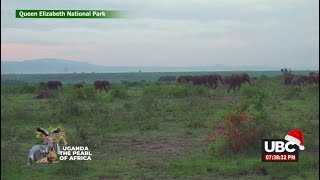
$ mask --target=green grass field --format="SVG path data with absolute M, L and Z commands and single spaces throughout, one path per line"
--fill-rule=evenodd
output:
M 120 80 L 115 80 L 109 93 L 96 93 L 91 84 L 87 84 L 83 89 L 75 89 L 71 86 L 66 85 L 63 90 L 54 92 L 55 99 L 33 99 L 40 91 L 37 85 L 6 85 L 1 88 L 1 179 L 158 179 L 319 179 L 319 86 L 315 85 L 298 88 L 284 86 L 280 77 L 260 77 L 261 73 L 251 86 L 245 85 L 237 92 L 227 92 L 227 88 L 220 85 L 216 90 L 207 87 L 154 82 L 120 83 Z M 88 146 L 93 155 L 91 161 L 60 161 L 60 164 L 39 164 L 31 167 L 26 165 L 29 149 L 36 144 L 35 131 L 37 127 L 46 127 L 59 125 L 64 127 L 69 145 L 74 146 L 81 145 Z M 293 128 L 299 128 L 304 132 L 306 149 L 300 152 L 299 162 L 283 163 L 267 163 L 261 162 L 261 138 L 273 138 L 282 139 Z M 214 141 L 206 142 L 208 136 L 216 131 L 220 125 L 226 123 L 228 114 L 235 113 L 239 108 L 254 118 L 254 127 L 258 129 L 257 137 L 248 144 L 243 145 L 243 152 L 235 153 L 224 137 L 216 137 Z M 159 77 L 153 74 L 151 79 L 144 73 L 145 80 L 155 80 Z M 32 81 L 26 75 L 23 81 L 30 82 L 43 81 L 39 79 Z

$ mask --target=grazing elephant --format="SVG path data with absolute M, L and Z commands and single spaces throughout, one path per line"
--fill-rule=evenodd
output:
M 208 84 L 208 80 L 209 76 L 207 75 L 201 75 L 203 76 L 199 76 L 201 77 L 202 83 L 200 84 L 205 85 L 207 86 Z
M 241 87 L 242 82 L 243 83 L 247 82 L 250 84 L 251 84 L 250 79 L 248 74 L 244 73 L 233 73 L 228 80 L 229 87 L 228 91 L 229 93 L 231 89 L 233 89 L 234 93 L 236 88 L 237 86 L 239 91 Z
M 230 84 L 230 82 L 231 76 L 225 76 L 223 79 L 224 84 Z
M 83 82 L 79 83 L 77 83 L 73 85 L 75 87 L 73 88 L 78 88 L 79 89 L 83 88 L 83 87 L 85 83 Z
M 225 84 L 224 83 L 221 76 L 217 74 L 213 75 L 209 75 L 207 79 L 207 84 L 212 87 L 214 85 L 215 85 L 214 88 L 215 90 L 217 87 L 218 82 L 220 79 L 221 84 Z
M 100 92 L 104 89 L 107 93 L 109 88 L 110 90 L 110 83 L 108 81 L 104 80 L 98 80 L 93 83 L 95 84 L 93 84 L 96 90 L 99 89 L 100 89 Z
M 309 76 L 300 76 L 300 78 L 303 84 L 307 84 L 309 81 Z
M 285 76 L 284 74 L 284 84 L 286 85 L 290 85 L 292 80 L 294 77 L 294 76 L 290 74 L 286 74 Z
M 206 78 L 202 76 L 193 76 L 191 80 L 192 80 L 193 85 L 199 85 L 206 84 Z
M 185 76 L 180 76 L 175 80 L 179 83 L 182 83 L 184 79 L 182 78 Z
M 281 69 L 282 74 L 283 72 L 284 81 L 284 85 L 291 85 L 291 82 L 294 77 L 294 76 L 291 70 L 288 70 L 286 67 L 285 69 Z
M 308 78 L 309 85 L 310 84 L 319 84 L 319 74 L 314 72 L 310 72 Z
M 184 82 L 188 83 L 192 81 L 192 76 L 180 76 L 177 78 L 177 82 L 180 83 L 186 83 Z
M 246 73 L 234 73 L 233 76 L 240 76 L 241 80 L 241 84 L 242 83 L 248 82 L 251 86 L 250 78 L 248 74 Z
M 62 83 L 59 81 L 48 81 L 46 85 L 48 89 L 59 89 L 59 86 L 61 90 L 62 88 Z
M 299 86 L 300 87 L 303 83 L 303 79 L 300 77 L 293 77 L 291 80 L 291 85 L 294 86 Z

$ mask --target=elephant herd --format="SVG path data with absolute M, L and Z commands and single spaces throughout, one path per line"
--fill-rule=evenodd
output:
M 229 76 L 222 77 L 218 74 L 204 75 L 198 75 L 194 76 L 188 75 L 184 76 L 180 76 L 176 79 L 177 83 L 189 83 L 195 85 L 203 85 L 209 87 L 213 87 L 214 89 L 218 87 L 219 81 L 223 85 L 225 84 L 229 86 L 227 91 L 230 92 L 230 90 L 236 91 L 236 88 L 240 89 L 243 83 L 247 83 L 251 85 L 251 81 L 249 75 L 246 73 L 234 73 Z M 286 85 L 299 86 L 307 84 L 319 84 L 319 73 L 311 72 L 307 75 L 295 75 L 289 70 L 285 69 L 281 69 L 284 79 L 284 84 Z M 48 81 L 47 83 L 41 82 L 39 86 L 43 89 L 49 89 L 56 90 L 64 88 L 60 81 Z M 94 88 L 102 92 L 103 90 L 107 92 L 110 88 L 110 83 L 105 80 L 98 80 L 93 83 Z M 85 81 L 80 83 L 76 83 L 72 86 L 79 89 L 84 87 Z
M 228 93 L 232 88 L 234 92 L 235 91 L 237 86 L 239 90 L 242 84 L 247 82 L 251 84 L 249 75 L 246 73 L 234 73 L 230 76 L 227 76 L 223 78 L 219 75 L 218 74 L 210 75 L 188 76 L 180 76 L 177 78 L 177 82 L 180 83 L 191 83 L 195 85 L 204 85 L 210 87 L 217 88 L 219 82 L 221 82 L 221 84 L 228 84 L 229 86 Z M 63 87 L 62 83 L 59 81 L 48 81 L 47 83 L 41 82 L 39 86 L 43 89 L 48 89 L 55 90 L 62 89 Z M 101 93 L 104 89 L 107 93 L 110 88 L 110 84 L 108 81 L 104 80 L 98 80 L 93 83 L 94 88 L 100 91 Z M 77 83 L 73 84 L 73 87 L 79 89 L 84 87 L 85 82 L 80 82 L 82 83 Z
M 47 83 L 41 82 L 40 84 L 40 88 L 44 89 L 48 89 L 55 90 L 62 89 L 63 87 L 62 83 L 59 81 L 48 81 Z M 94 82 L 93 85 L 96 90 L 100 90 L 100 93 L 103 90 L 105 90 L 107 93 L 110 88 L 110 83 L 108 81 L 104 80 L 98 80 Z M 82 83 L 77 83 L 73 85 L 74 88 L 78 88 L 79 89 L 84 87 L 85 82 L 80 82 Z
M 204 85 L 210 87 L 217 88 L 219 82 L 221 82 L 221 84 L 225 84 L 229 85 L 228 91 L 229 93 L 232 88 L 234 92 L 238 86 L 238 90 L 239 90 L 242 84 L 248 82 L 251 86 L 251 83 L 249 75 L 246 73 L 233 73 L 232 75 L 228 76 L 226 76 L 223 78 L 219 75 L 218 74 L 210 75 L 186 76 L 180 76 L 177 78 L 177 82 L 180 83 L 190 83 L 194 85 Z
M 311 84 L 319 84 L 319 73 L 313 72 L 311 72 L 307 75 L 296 75 L 286 69 L 281 69 L 281 70 L 283 74 L 284 80 L 284 84 L 286 85 L 297 86 L 301 87 L 302 85 Z

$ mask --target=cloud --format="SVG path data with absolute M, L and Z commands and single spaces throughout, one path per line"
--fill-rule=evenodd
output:
M 29 29 L 5 28 L 2 30 L 2 34 L 6 34 L 2 40 L 3 43 L 12 42 L 20 42 L 33 44 L 34 43 L 43 45 L 54 44 L 67 44 L 71 45 L 76 44 L 95 44 L 100 45 L 112 43 L 113 44 L 139 44 L 168 42 L 185 38 L 189 39 L 195 37 L 205 38 L 216 37 L 222 34 L 226 34 L 231 32 L 240 30 L 245 26 L 239 22 L 224 20 L 203 23 L 203 22 L 187 20 L 173 20 L 151 19 L 135 19 L 133 20 L 125 20 L 115 23 L 112 28 L 107 24 L 98 27 L 94 26 L 82 27 L 84 26 L 74 27 L 61 27 L 54 29 L 45 31 L 36 29 Z
M 194 0 L 182 1 L 160 0 L 152 1 L 146 0 L 128 1 L 130 0 L 118 1 L 114 0 L 106 1 L 95 0 L 89 1 L 82 0 L 56 1 L 41 2 L 32 0 L 28 1 L 6 0 L 1 3 L 1 31 L 2 37 L 1 41 L 3 53 L 1 58 L 13 60 L 35 58 L 42 58 L 46 56 L 78 60 L 110 65 L 170 65 L 174 63 L 178 65 L 219 64 L 260 64 L 271 63 L 268 65 L 285 64 L 299 65 L 303 64 L 318 65 L 317 58 L 319 54 L 319 26 L 318 22 L 319 1 L 315 0 L 215 0 Z M 14 9 L 114 9 L 127 10 L 129 14 L 128 18 L 122 19 L 14 19 Z
M 73 54 L 73 56 L 76 54 L 80 55 L 79 52 L 84 51 L 93 53 L 95 50 L 90 47 L 81 45 L 75 46 L 58 45 L 50 46 L 43 46 L 30 44 L 12 43 L 3 43 L 1 46 L 1 58 L 5 57 L 6 59 L 17 60 L 34 59 L 46 57 L 52 57 L 63 58 L 68 55 Z
M 13 43 L 9 43 L 7 44 L 1 44 L 1 59 L 7 59 L 12 60 L 30 58 L 49 57 L 53 57 L 57 55 L 53 50 L 45 48 L 40 46 L 34 45 L 30 45 Z

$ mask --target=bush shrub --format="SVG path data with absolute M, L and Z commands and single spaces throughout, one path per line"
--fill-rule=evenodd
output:
M 258 128 L 257 127 L 257 122 L 255 118 L 242 111 L 239 111 L 235 114 L 230 114 L 227 116 L 227 120 L 226 127 L 227 132 L 225 136 L 226 145 L 230 146 L 230 147 L 234 153 L 242 153 L 247 152 L 251 150 L 255 150 L 259 148 L 260 146 L 259 141 L 261 137 L 261 135 Z
M 316 93 L 318 93 L 319 96 L 319 84 L 312 84 L 309 89 L 309 92 Z
M 59 95 L 61 96 L 57 96 L 57 98 L 52 101 L 50 101 L 50 106 L 51 106 L 53 110 L 57 110 L 57 112 L 54 112 L 60 117 L 62 117 L 77 116 L 81 115 L 84 111 L 85 106 L 83 102 L 78 99 L 76 95 L 73 96 L 69 95 L 63 95 L 65 96 Z M 56 108 L 59 107 L 58 109 Z
M 128 96 L 127 91 L 125 87 L 114 87 L 110 92 L 112 97 L 117 98 L 126 98 Z
M 220 147 L 220 151 L 224 153 L 228 152 L 233 153 L 243 153 L 256 152 L 260 147 L 260 141 L 263 136 L 268 137 L 271 129 L 273 127 L 270 120 L 267 118 L 267 114 L 265 110 L 264 105 L 265 100 L 269 97 L 268 93 L 262 91 L 258 91 L 252 96 L 242 103 L 238 105 L 237 110 L 233 110 L 227 113 L 226 117 L 225 126 L 225 133 L 223 133 L 223 137 L 225 141 L 225 146 Z
M 38 89 L 34 86 L 26 84 L 27 85 L 24 85 L 20 87 L 19 88 L 19 93 L 23 94 L 24 93 L 35 93 L 37 90 Z
M 85 87 L 81 89 L 75 91 L 75 93 L 73 93 L 76 98 L 82 100 L 92 100 L 96 99 L 96 92 L 93 88 L 89 87 Z
M 80 103 L 75 101 L 72 99 L 67 99 L 63 107 L 63 112 L 64 110 L 67 114 L 74 115 L 79 115 L 81 114 L 83 110 L 82 111 L 83 107 L 81 103 L 80 105 Z
M 6 94 L 13 94 L 18 92 L 17 89 L 17 87 L 12 85 L 1 85 L 1 93 Z
M 302 89 L 295 87 L 289 86 L 285 86 L 283 92 L 282 91 L 283 95 L 281 95 L 285 98 L 284 99 L 301 98 L 303 97 L 301 95 Z
M 245 84 L 241 87 L 240 92 L 241 94 L 248 97 L 252 96 L 257 93 L 257 89 L 248 84 Z

